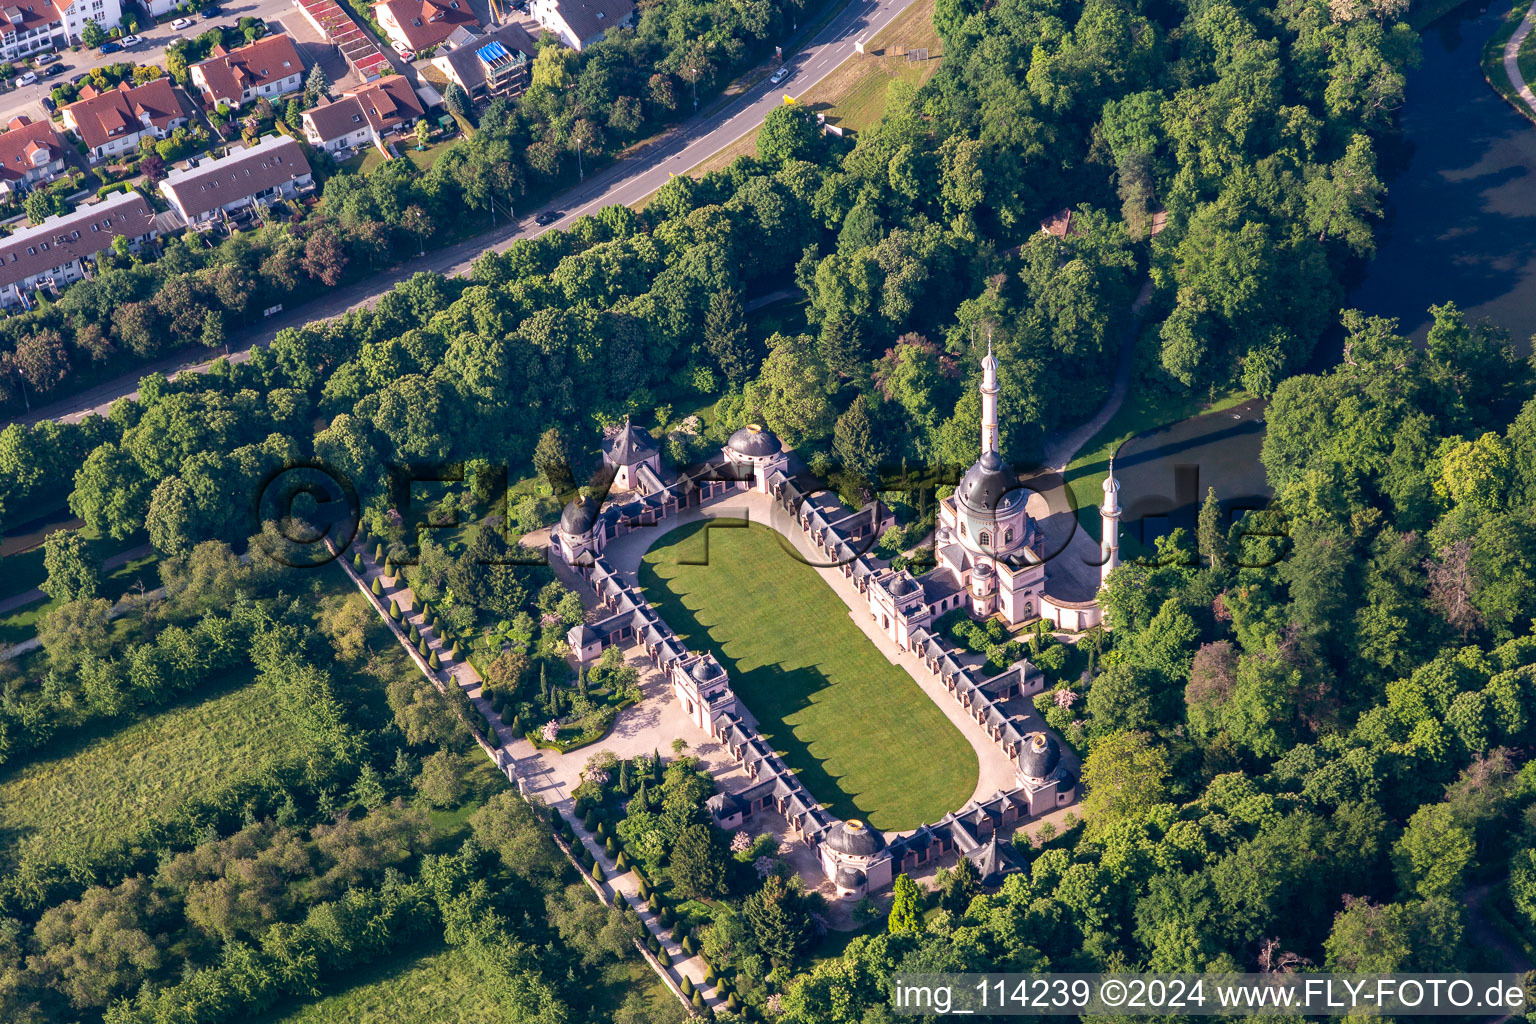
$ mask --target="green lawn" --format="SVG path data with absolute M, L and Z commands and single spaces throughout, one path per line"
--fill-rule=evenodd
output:
M 909 829 L 960 807 L 972 794 L 979 776 L 975 755 L 963 737 L 905 671 L 881 655 L 850 618 L 847 607 L 813 569 L 784 551 L 777 533 L 762 525 L 708 531 L 708 565 L 679 563 L 704 561 L 705 523 L 677 530 L 645 555 L 639 580 L 665 620 L 689 642 L 711 649 L 730 673 L 735 691 L 759 723 L 759 728 L 817 798 L 842 817 L 862 817 L 881 830 Z
M 491 992 L 481 983 L 481 975 L 468 956 L 437 941 L 427 948 L 384 960 L 351 974 L 348 988 L 299 1007 L 282 1007 L 276 1014 L 253 1019 L 252 1024 L 454 1024 L 485 1024 L 503 1019 Z
M 84 836 L 91 845 L 127 834 L 148 815 L 166 813 L 190 797 L 202 794 L 269 755 L 279 756 L 298 747 L 299 738 L 285 716 L 273 713 L 275 698 L 269 688 L 253 680 L 253 669 L 235 671 L 211 697 L 206 690 L 158 713 L 132 723 L 110 735 L 61 749 L 52 756 L 28 763 L 0 779 L 0 833 L 6 845 L 32 833 L 47 837 Z

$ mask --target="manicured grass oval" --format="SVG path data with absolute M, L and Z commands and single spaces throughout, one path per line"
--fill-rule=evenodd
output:
M 638 580 L 664 619 L 693 647 L 712 650 L 730 674 L 736 695 L 758 721 L 759 729 L 814 795 L 840 817 L 860 817 L 884 831 L 908 829 L 957 809 L 972 795 L 980 773 L 973 749 L 906 671 L 879 652 L 850 617 L 848 607 L 814 569 L 787 553 L 770 527 L 724 528 L 717 519 L 705 546 L 704 523 L 683 527 L 661 538 L 644 557 Z

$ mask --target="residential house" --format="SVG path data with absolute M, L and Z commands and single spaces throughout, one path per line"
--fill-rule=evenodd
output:
M 513 23 L 486 34 L 477 34 L 464 30 L 452 34 L 445 43 L 448 51 L 433 58 L 432 63 L 449 81 L 460 86 L 473 101 L 500 95 L 516 96 L 527 88 L 533 55 L 537 52 L 535 40 L 520 26 Z
M 0 7 L 0 60 L 13 62 L 46 51 L 80 42 L 80 33 L 86 21 L 94 21 L 105 30 L 121 19 L 121 0 L 18 0 L 18 2 Z
M 224 158 L 202 160 L 197 165 L 174 171 L 161 182 L 160 191 L 172 208 L 193 228 L 204 230 L 232 216 L 237 216 L 254 206 L 268 205 L 282 198 L 291 198 L 313 186 L 311 168 L 298 141 L 283 135 L 270 135 L 246 149 L 235 148 Z
M 419 53 L 440 44 L 459 27 L 479 29 L 480 23 L 471 10 L 468 0 L 385 0 L 374 5 L 375 17 L 397 51 Z
M 125 237 L 130 251 L 138 251 L 144 243 L 157 237 L 153 213 L 145 197 L 136 191 L 119 193 L 66 214 L 54 216 L 37 225 L 25 227 L 0 240 L 0 307 L 7 308 L 26 304 L 31 294 L 39 288 L 59 289 L 86 276 L 84 262 L 112 246 L 116 238 Z
M 408 131 L 424 113 L 424 106 L 407 80 L 401 75 L 390 75 L 346 93 L 336 101 L 303 112 L 304 133 L 310 144 L 333 154 L 370 145 L 383 149 L 386 137 L 393 133 Z
M 72 44 L 81 42 L 81 32 L 86 21 L 93 21 L 106 32 L 119 23 L 123 14 L 121 0 L 54 0 L 54 6 L 59 12 L 67 42 Z
M 635 4 L 629 0 L 531 0 L 530 13 L 536 22 L 553 33 L 564 45 L 579 51 L 603 38 L 608 29 L 632 25 L 635 15 Z
M 0 196 L 8 195 L 19 188 L 39 182 L 47 182 L 63 170 L 65 163 L 65 142 L 48 122 L 33 122 L 23 114 L 11 119 L 7 131 L 0 135 Z
M 304 82 L 304 64 L 292 38 L 283 32 L 262 38 L 233 50 L 226 50 L 222 45 L 213 47 L 210 58 L 190 66 L 189 71 L 190 81 L 202 94 L 209 108 L 216 108 L 221 104 L 235 110 L 259 97 L 274 101 L 279 97 L 302 90 Z
M 98 92 L 90 85 L 81 86 L 80 100 L 61 109 L 64 126 L 78 135 L 87 146 L 92 163 L 134 151 L 143 137 L 166 138 L 175 128 L 187 125 L 187 121 L 173 87 L 168 79 L 160 78 L 137 87 L 123 81 L 114 89 Z

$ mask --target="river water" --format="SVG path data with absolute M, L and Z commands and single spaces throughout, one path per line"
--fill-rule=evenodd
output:
M 1388 188 L 1385 230 L 1378 234 L 1378 253 L 1346 300 L 1346 306 L 1399 319 L 1403 331 L 1421 339 L 1428 325 L 1427 305 L 1452 300 L 1472 318 L 1489 317 L 1523 343 L 1536 333 L 1536 126 L 1516 112 L 1481 76 L 1480 51 L 1511 7 L 1505 0 L 1490 4 L 1473 1 L 1432 24 L 1421 36 L 1423 63 L 1409 74 L 1399 138 L 1381 143 L 1381 171 Z M 1324 342 L 1318 356 L 1337 359 L 1337 348 Z

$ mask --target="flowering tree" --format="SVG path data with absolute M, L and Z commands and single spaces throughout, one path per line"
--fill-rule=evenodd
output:
M 743 831 L 737 831 L 732 838 L 730 845 L 730 850 L 734 853 L 740 853 L 745 851 L 750 847 L 751 843 L 750 837 Z
M 557 720 L 552 719 L 544 725 L 541 734 L 544 741 L 549 742 L 554 742 L 558 738 L 559 724 Z
M 1071 708 L 1077 699 L 1077 695 L 1074 691 L 1064 688 L 1055 692 L 1054 699 L 1056 706 L 1062 708 Z

